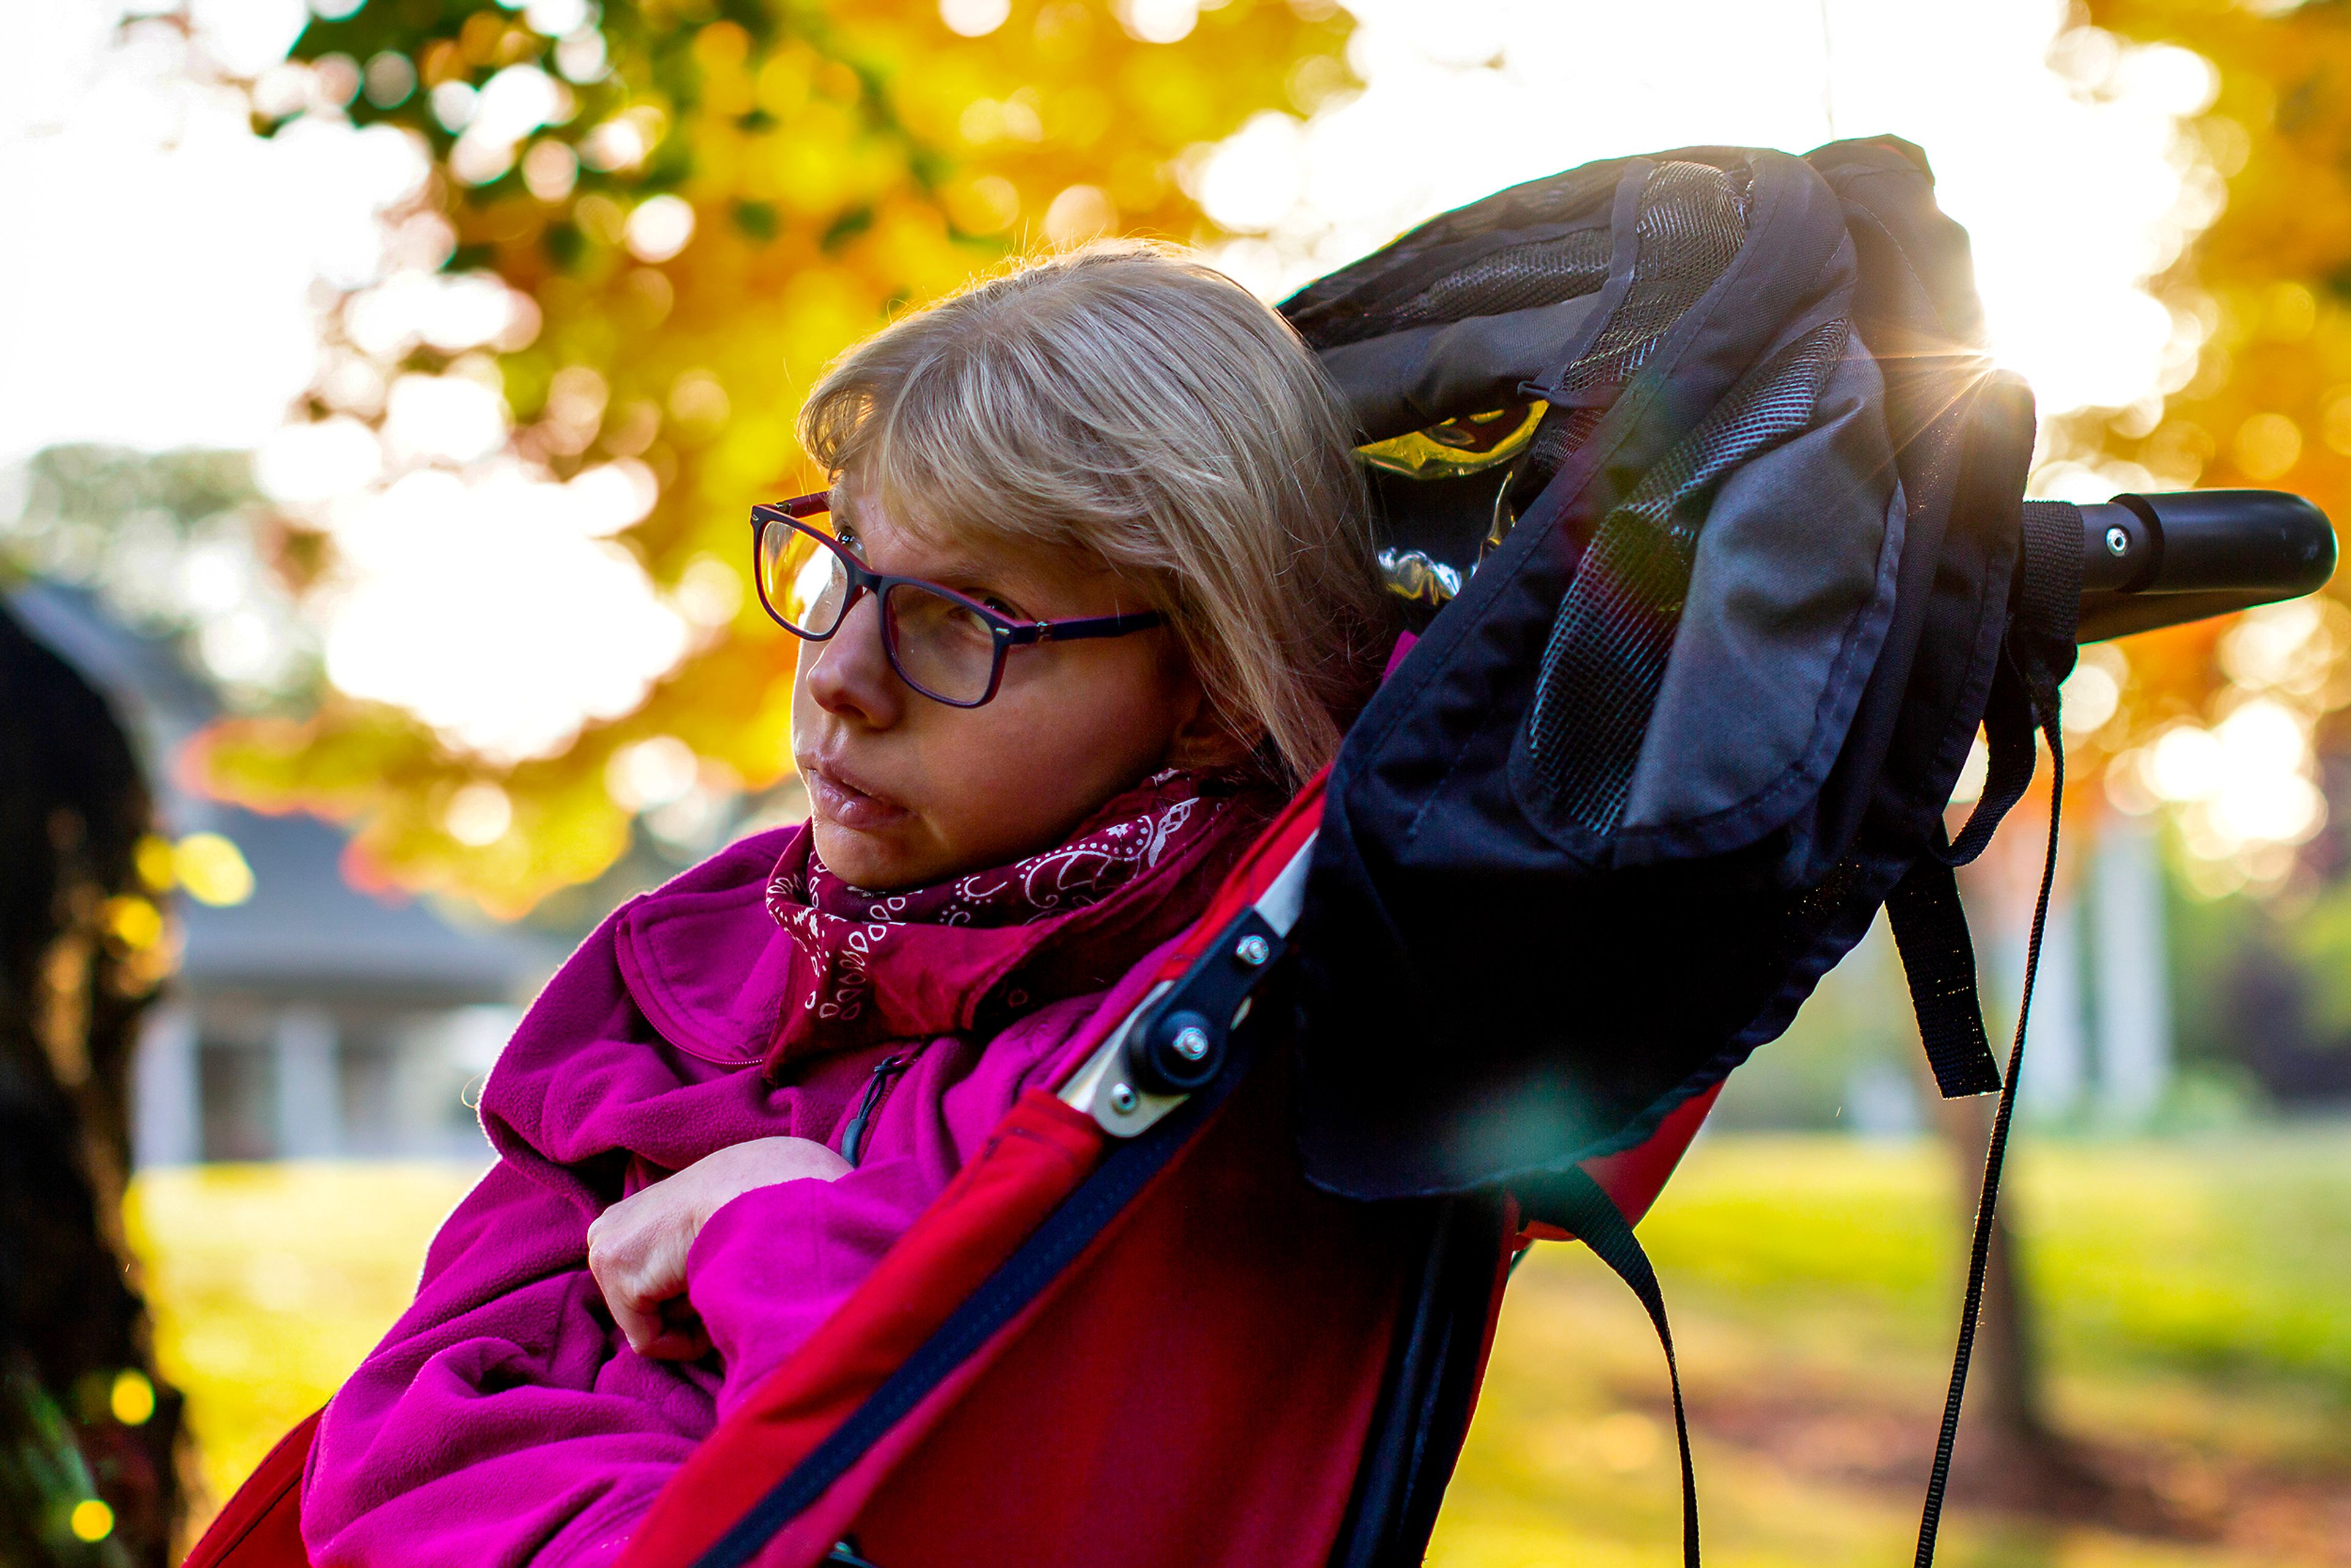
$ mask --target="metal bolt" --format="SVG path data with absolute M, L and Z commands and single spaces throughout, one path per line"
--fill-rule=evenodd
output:
M 1122 1115 L 1130 1114 L 1138 1107 L 1139 1100 L 1136 1092 L 1130 1084 L 1119 1083 L 1111 1089 L 1108 1099 L 1113 1111 Z
M 2119 525 L 2109 526 L 2104 537 L 2110 554 L 2120 558 L 2127 553 L 2130 546 L 2130 538 L 2126 529 Z
M 1170 1043 L 1175 1052 L 1187 1061 L 1196 1062 L 1204 1059 L 1210 1051 L 1211 1040 L 1203 1029 L 1195 1026 L 1183 1029 L 1176 1034 Z
M 1270 945 L 1263 936 L 1252 934 L 1245 936 L 1236 945 L 1235 956 L 1243 964 L 1251 967 L 1260 967 L 1267 962 L 1270 955 Z

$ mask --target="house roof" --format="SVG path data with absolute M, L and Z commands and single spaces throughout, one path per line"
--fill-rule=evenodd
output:
M 544 979 L 560 956 L 523 933 L 484 921 L 464 923 L 423 900 L 392 901 L 354 889 L 340 873 L 346 837 L 333 826 L 304 814 L 276 817 L 217 806 L 205 827 L 235 841 L 255 874 L 253 896 L 234 907 L 211 907 L 183 898 L 178 908 L 186 941 L 180 972 L 192 988 L 318 998 L 351 998 L 434 1006 L 522 999 Z
M 209 830 L 235 842 L 255 874 L 253 895 L 236 906 L 211 907 L 183 897 L 175 905 L 186 938 L 178 980 L 195 994 L 231 992 L 322 1001 L 356 1000 L 427 1007 L 520 999 L 542 981 L 560 956 L 549 942 L 529 933 L 452 914 L 419 899 L 388 900 L 354 888 L 341 873 L 347 836 L 335 826 L 308 815 L 266 816 L 183 789 L 172 764 L 180 747 L 220 710 L 210 687 L 184 666 L 171 642 L 126 628 L 89 594 L 57 584 L 35 583 L 7 592 L 7 607 L 30 632 L 67 660 L 107 696 L 140 749 L 165 828 L 175 835 Z

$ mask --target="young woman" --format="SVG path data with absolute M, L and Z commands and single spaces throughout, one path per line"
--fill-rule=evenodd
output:
M 846 356 L 811 394 L 801 434 L 832 490 L 755 512 L 760 591 L 770 613 L 799 635 L 792 744 L 813 808 L 809 824 L 743 841 L 610 918 L 547 988 L 491 1075 L 481 1113 L 500 1159 L 434 1240 L 415 1302 L 328 1407 L 304 1483 L 302 1534 L 317 1564 L 589 1565 L 614 1559 L 669 1474 L 858 1284 L 1027 1088 L 1058 1084 L 1074 1036 L 1116 978 L 1180 935 L 1289 788 L 1326 761 L 1390 649 L 1344 413 L 1309 353 L 1275 315 L 1227 279 L 1164 249 L 1102 246 L 1026 267 L 902 321 Z

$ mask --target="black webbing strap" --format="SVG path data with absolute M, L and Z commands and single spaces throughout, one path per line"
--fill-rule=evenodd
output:
M 1932 1562 L 1971 1353 L 1979 1322 L 2000 1178 L 2012 1114 L 2032 992 L 2042 950 L 2057 858 L 2064 782 L 2064 749 L 2053 692 L 2044 729 L 2052 758 L 2053 779 L 2050 820 L 2043 869 L 2029 936 L 2024 978 L 2015 1030 L 1988 1145 L 1985 1170 L 1973 1230 L 1965 1297 L 1944 1415 L 1924 1503 L 1915 1568 L 1928 1568 Z
M 2044 862 L 2029 936 L 2024 975 L 2015 1029 L 1987 1148 L 1985 1172 L 1972 1233 L 1967 1285 L 1944 1415 L 1923 1508 L 1915 1568 L 1930 1568 L 1960 1416 L 1965 1385 L 1980 1317 L 1998 1192 L 2058 857 L 2064 777 L 2059 685 L 2073 665 L 2082 569 L 2080 519 L 2077 508 L 2059 503 L 2025 503 L 2019 598 L 2004 658 L 2007 689 L 2025 704 L 2032 722 L 2022 737 L 2028 778 L 2035 729 L 2052 756 L 2052 790 Z
M 1668 1368 L 1681 1468 L 1685 1568 L 1699 1568 L 1698 1519 L 1693 1462 L 1677 1360 L 1661 1290 L 1652 1265 L 1626 1219 L 1605 1192 L 1579 1166 L 1571 1166 L 1513 1184 L 1525 1218 L 1565 1229 L 1582 1240 L 1633 1290 L 1647 1312 L 1659 1338 Z
M 1988 768 L 1980 799 L 1959 832 L 1939 853 L 1951 865 L 1968 864 L 1979 856 L 2001 821 L 2029 787 L 2035 762 L 2034 731 L 2030 694 L 2009 664 L 2004 650 L 2001 665 L 1992 683 L 1982 721 L 1988 753 Z
M 2022 551 L 2019 565 L 2011 637 L 1991 688 L 1983 720 L 1989 765 L 1979 803 L 1941 856 L 1953 865 L 1969 863 L 1980 854 L 2008 811 L 2020 800 L 2030 783 L 2035 761 L 2035 730 L 2040 721 L 2039 678 L 2042 664 L 2063 660 L 2053 677 L 2060 680 L 2070 667 L 2082 573 L 2082 541 L 2080 508 L 2065 502 L 2027 501 L 2022 508 Z
M 2043 696 L 2041 675 L 2053 685 L 2072 670 L 2083 576 L 2083 526 L 2080 507 L 2067 502 L 2041 500 L 2022 503 L 2021 522 L 2023 548 L 2015 608 L 2015 626 L 2041 667 L 2035 675 L 2036 696 Z
M 738 1568 L 757 1556 L 777 1532 L 815 1502 L 883 1437 L 1071 1266 L 1096 1236 L 1151 1182 L 1239 1083 L 1255 1054 L 1249 1044 L 1254 1030 L 1235 1030 L 1226 1067 L 1212 1082 L 1141 1135 L 1121 1144 L 893 1374 L 695 1561 L 694 1568 Z
M 1990 1049 L 1980 1009 L 1975 958 L 1967 920 L 1951 866 L 1935 855 L 1919 858 L 1887 896 L 1886 908 L 1908 985 L 1924 1049 L 1942 1095 L 1947 1099 L 1998 1091 L 2002 1078 Z

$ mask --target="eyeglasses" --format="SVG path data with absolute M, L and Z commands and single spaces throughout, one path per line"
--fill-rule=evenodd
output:
M 951 707 L 977 707 L 997 695 L 1008 651 L 1017 645 L 1122 636 L 1160 625 L 1165 618 L 1155 611 L 1057 621 L 1017 622 L 935 582 L 872 572 L 833 536 L 827 521 L 831 497 L 820 492 L 752 508 L 756 582 L 763 606 L 773 620 L 802 639 L 821 642 L 832 637 L 860 597 L 872 591 L 879 601 L 883 648 L 892 667 L 907 686 Z

